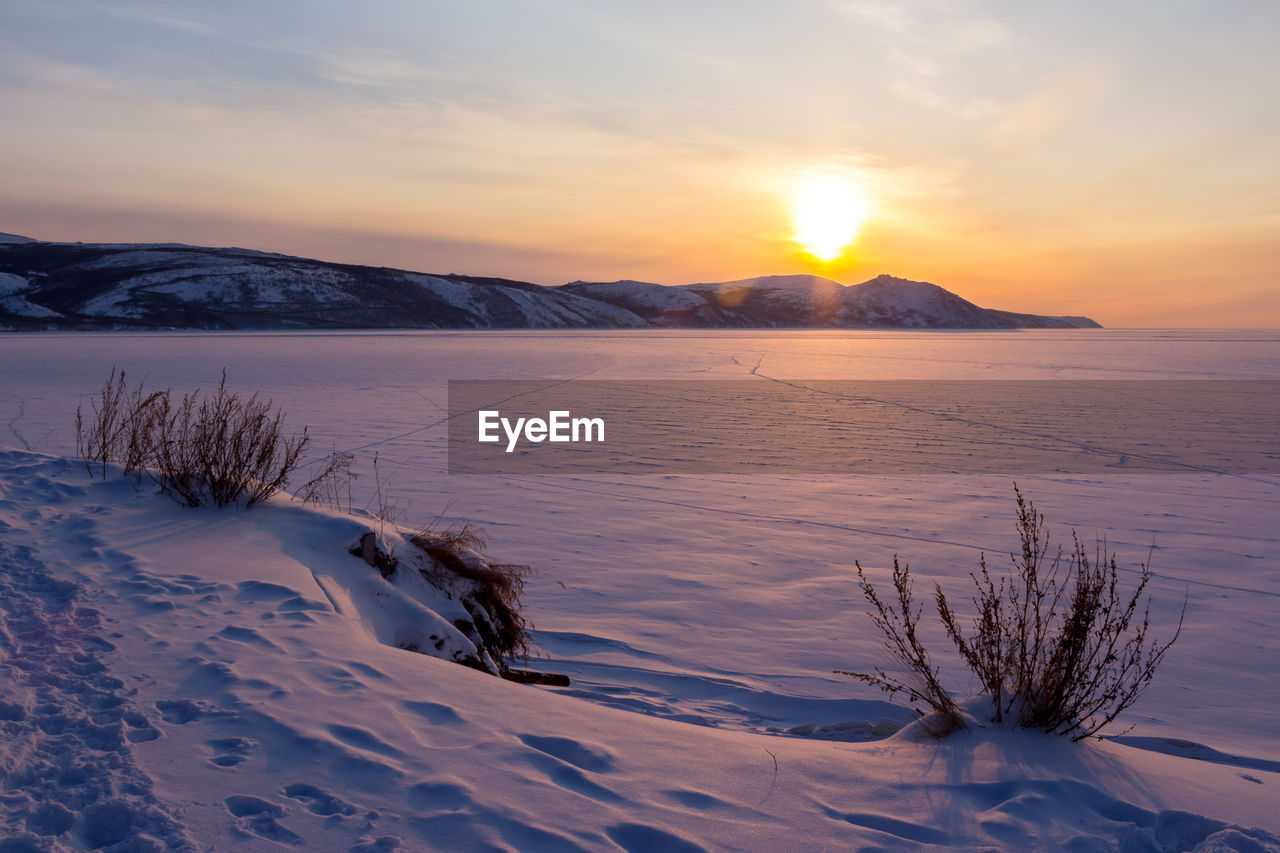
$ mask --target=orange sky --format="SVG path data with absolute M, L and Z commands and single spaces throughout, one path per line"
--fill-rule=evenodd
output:
M 1089 315 L 1109 326 L 1280 326 L 1280 116 L 1275 107 L 1280 75 L 1269 41 L 1280 28 L 1280 5 L 1242 2 L 1195 4 L 1028 4 L 934 0 L 612 4 L 545 0 L 501 4 L 376 2 L 339 10 L 301 2 L 182 8 L 142 0 L 126 4 L 6 4 L 0 11 L 1 162 L 6 163 L 0 230 L 51 240 L 164 241 L 243 246 L 335 260 L 540 281 L 642 279 L 670 284 L 813 271 L 850 284 L 883 273 L 934 281 L 985 307 Z M 859 187 L 871 209 L 844 257 L 821 264 L 796 243 L 790 201 L 797 179 L 815 171 L 839 174 Z

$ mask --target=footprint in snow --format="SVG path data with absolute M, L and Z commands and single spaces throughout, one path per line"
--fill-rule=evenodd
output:
M 945 845 L 952 841 L 951 836 L 941 830 L 928 826 L 873 813 L 846 813 L 825 805 L 820 805 L 827 816 L 836 820 L 842 820 L 852 825 L 918 844 L 933 845 Z
M 724 810 L 733 808 L 732 804 L 705 792 L 687 789 L 671 789 L 663 792 L 667 796 L 689 809 L 700 811 Z
M 186 699 L 182 700 L 159 700 L 155 702 L 155 706 L 161 713 L 164 722 L 176 725 L 182 725 L 190 723 L 202 717 L 205 709 L 198 703 Z
M 444 782 L 433 781 L 420 783 L 411 787 L 408 792 L 408 801 L 412 808 L 427 812 L 450 811 L 461 811 L 473 805 L 473 799 L 468 789 L 463 785 Z
M 402 704 L 406 709 L 421 717 L 433 725 L 457 725 L 465 721 L 451 706 L 433 702 L 404 700 Z
M 216 638 L 242 644 L 254 645 L 274 651 L 283 651 L 280 647 L 255 630 L 239 626 L 229 625 L 212 635 L 211 639 Z
M 210 759 L 210 763 L 222 767 L 232 767 L 243 762 L 257 745 L 254 741 L 239 737 L 229 737 L 210 740 L 206 743 L 215 751 L 214 757 Z
M 306 810 L 313 814 L 326 817 L 336 815 L 347 816 L 354 815 L 358 809 L 348 803 L 316 786 L 304 783 L 295 783 L 286 786 L 282 789 L 284 794 L 288 797 L 303 803 Z
M 334 724 L 328 727 L 328 731 L 338 740 L 347 746 L 393 758 L 404 755 L 400 750 L 384 742 L 367 730 L 352 726 Z
M 235 596 L 236 600 L 243 602 L 279 602 L 299 597 L 297 591 L 284 586 L 272 583 L 259 581 L 245 581 L 237 584 L 238 591 Z
M 614 754 L 602 746 L 566 738 L 529 735 L 520 735 L 519 740 L 536 752 L 525 757 L 528 763 L 542 772 L 557 786 L 599 802 L 617 803 L 622 801 L 616 793 L 585 775 L 582 770 L 595 775 L 613 772 L 616 759 Z
M 279 823 L 277 819 L 282 817 L 287 813 L 282 806 L 254 796 L 241 794 L 227 797 L 224 801 L 227 809 L 236 819 L 235 824 L 242 832 L 254 835 L 278 843 L 296 846 L 301 845 L 302 838 Z
M 56 836 L 71 829 L 76 819 L 76 813 L 59 803 L 52 801 L 48 801 L 40 804 L 30 811 L 26 818 L 26 827 L 28 831 L 41 836 Z
M 618 794 L 590 778 L 579 769 L 561 760 L 540 752 L 532 752 L 524 758 L 533 767 L 543 773 L 556 786 L 586 798 L 605 803 L 619 804 L 624 801 Z
M 125 734 L 127 740 L 131 742 L 148 742 L 160 738 L 160 733 L 143 714 L 127 710 L 123 715 L 123 720 L 127 728 Z
M 0 849 L 18 850 L 68 849 L 59 842 L 47 841 L 70 833 L 77 849 L 191 849 L 184 827 L 163 809 L 152 791 L 150 778 L 135 765 L 129 744 L 160 736 L 146 716 L 128 703 L 122 682 L 111 674 L 107 655 L 115 645 L 102 638 L 99 613 L 78 603 L 84 587 L 53 575 L 32 547 L 0 541 L 0 643 L 6 659 L 4 685 L 8 700 L 16 697 L 7 688 L 17 688 L 21 701 L 0 701 L 0 726 L 7 736 L 19 735 L 21 748 L 7 758 L 4 774 L 9 787 L 18 790 L 22 796 L 0 798 Z
M 277 607 L 277 612 L 284 613 L 299 613 L 305 611 L 311 611 L 332 612 L 332 607 L 326 603 L 306 599 L 300 596 L 294 596 L 281 602 Z
M 624 823 L 609 828 L 606 832 L 609 838 L 628 853 L 689 853 L 707 853 L 705 848 L 664 830 L 642 824 Z
M 612 771 L 616 760 L 614 754 L 602 746 L 566 738 L 529 735 L 520 735 L 519 739 L 527 746 L 570 764 L 593 773 L 604 773 Z

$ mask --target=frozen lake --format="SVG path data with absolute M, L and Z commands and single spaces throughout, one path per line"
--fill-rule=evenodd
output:
M 882 662 L 851 569 L 856 558 L 876 576 L 898 553 L 921 579 L 958 590 L 984 550 L 996 567 L 1014 544 L 1011 478 L 992 476 L 449 476 L 445 464 L 446 382 L 451 379 L 745 379 L 753 375 L 779 379 L 1280 379 L 1280 332 L 1106 330 L 981 333 L 901 332 L 639 332 L 12 334 L 0 336 L 0 444 L 71 455 L 75 406 L 98 389 L 113 365 L 175 391 L 215 385 L 224 366 L 233 387 L 273 397 L 296 427 L 309 424 L 317 448 L 356 452 L 358 505 L 371 493 L 373 455 L 408 527 L 442 517 L 479 523 L 488 533 L 492 555 L 540 570 L 528 591 L 528 611 L 547 657 L 533 665 L 573 676 L 569 691 L 600 703 L 713 726 L 757 730 L 867 718 L 866 703 L 880 695 L 831 671 Z M 1256 758 L 1280 759 L 1280 632 L 1273 618 L 1280 600 L 1280 477 L 1201 474 L 1117 475 L 1019 477 L 1019 484 L 1057 530 L 1105 537 L 1124 565 L 1136 566 L 1153 546 L 1155 619 L 1165 625 L 1189 595 L 1187 625 L 1150 692 L 1124 719 L 1135 735 L 1186 738 Z

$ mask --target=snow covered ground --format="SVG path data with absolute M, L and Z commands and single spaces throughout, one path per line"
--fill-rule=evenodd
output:
M 999 477 L 448 477 L 444 467 L 445 381 L 462 378 L 745 378 L 752 370 L 771 378 L 1280 378 L 1280 334 L 1092 331 L 1000 333 L 486 333 L 26 335 L 0 336 L 0 444 L 0 580 L 4 594 L 0 698 L 5 813 L 12 834 L 0 849 L 266 849 L 761 850 L 922 849 L 1280 849 L 1275 787 L 1280 781 L 1280 632 L 1274 622 L 1280 587 L 1277 477 L 1186 475 L 1018 478 L 1055 527 L 1102 535 L 1130 566 L 1154 549 L 1156 624 L 1167 624 L 1189 593 L 1188 623 L 1151 690 L 1117 727 L 1118 741 L 1073 746 L 1030 734 L 965 734 L 937 745 L 883 737 L 912 715 L 832 670 L 881 662 L 851 571 L 853 559 L 880 573 L 899 552 L 921 577 L 958 591 L 981 550 L 1000 555 L 1013 546 L 1011 482 Z M 573 677 L 568 689 L 520 686 L 378 642 L 377 632 L 324 581 L 362 565 L 344 552 L 355 529 L 282 500 L 249 512 L 186 510 L 125 482 L 92 482 L 70 456 L 74 405 L 99 387 L 113 363 L 158 386 L 213 385 L 224 365 L 234 386 L 263 390 L 327 447 L 357 452 L 357 504 L 372 490 L 372 454 L 410 524 L 465 518 L 487 529 L 493 556 L 538 567 L 526 604 L 546 657 L 531 665 Z

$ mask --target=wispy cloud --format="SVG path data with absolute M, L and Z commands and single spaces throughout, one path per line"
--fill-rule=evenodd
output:
M 997 109 L 995 102 L 985 95 L 955 92 L 954 81 L 970 79 L 976 63 L 1009 71 L 1012 51 L 1022 39 L 1009 24 L 990 16 L 968 3 L 955 0 L 833 0 L 833 7 L 839 15 L 873 32 L 892 65 L 894 87 L 901 95 L 926 107 L 969 118 L 987 116 Z
M 1042 141 L 1054 131 L 1082 118 L 1105 98 L 1112 85 L 1113 75 L 1099 63 L 1093 63 L 1069 68 L 1039 82 L 1027 93 L 1007 106 L 991 127 L 991 140 L 994 147 L 1002 151 L 1026 149 Z

